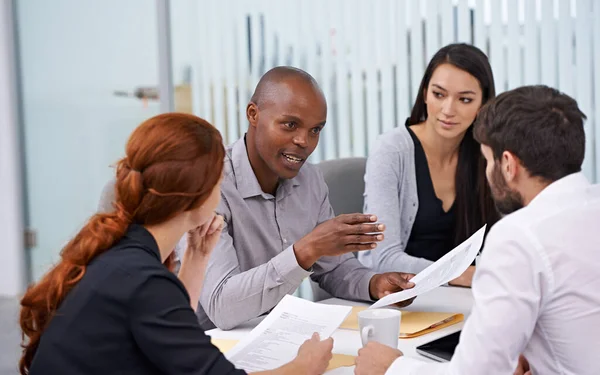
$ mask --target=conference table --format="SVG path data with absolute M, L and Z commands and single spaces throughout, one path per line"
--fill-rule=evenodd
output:
M 466 319 L 470 313 L 473 301 L 471 289 L 458 287 L 442 286 L 427 293 L 418 296 L 411 305 L 402 309 L 404 311 L 452 312 L 464 314 Z M 415 338 L 399 340 L 398 348 L 407 356 L 414 357 L 430 362 L 431 360 L 418 354 L 415 349 L 423 344 L 461 330 L 464 325 L 464 321 Z M 362 345 L 358 331 L 342 329 L 337 329 L 332 336 L 334 340 L 333 353 L 356 356 Z M 240 340 L 262 321 L 263 317 L 259 317 L 249 321 L 234 329 L 227 331 L 218 329 L 208 330 L 207 334 L 216 339 Z M 329 298 L 318 303 L 352 306 L 369 306 L 365 303 L 345 300 L 336 298 Z M 335 374 L 353 374 L 353 369 L 348 367 L 335 372 Z

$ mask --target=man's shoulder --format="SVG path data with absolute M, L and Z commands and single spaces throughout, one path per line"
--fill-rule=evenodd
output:
M 537 219 L 536 214 L 530 207 L 526 206 L 525 207 L 504 216 L 491 228 L 488 237 L 496 237 L 503 238 L 507 240 L 523 235 L 530 231 L 536 220 Z
M 493 225 L 486 237 L 487 242 L 493 239 L 495 243 L 499 239 L 506 239 L 511 238 L 506 236 L 507 233 L 522 232 L 525 228 L 519 225 L 520 220 L 518 217 L 515 217 L 516 213 L 511 214 L 503 217 L 497 222 Z
M 324 199 L 328 192 L 328 186 L 321 169 L 318 165 L 306 162 L 302 167 L 295 179 L 299 189 L 298 192 L 301 196 L 308 197 L 306 196 L 313 197 L 310 199 L 315 199 L 320 202 Z
M 565 218 L 575 214 L 594 204 L 600 204 L 600 187 L 594 191 L 595 186 L 589 185 L 583 189 L 567 191 L 544 197 L 540 202 L 534 201 L 528 205 L 518 210 L 503 217 L 494 227 L 504 232 L 509 231 L 525 231 L 536 232 L 542 230 L 544 226 L 554 226 L 561 222 L 561 226 L 569 226 L 568 222 L 564 223 Z
M 526 206 L 518 210 L 505 216 L 492 227 L 488 236 L 488 241 L 501 245 L 510 242 L 528 246 L 543 247 L 541 244 L 548 241 L 544 237 L 548 236 L 549 229 L 555 227 L 562 219 L 561 210 L 556 207 L 549 206 L 539 207 Z

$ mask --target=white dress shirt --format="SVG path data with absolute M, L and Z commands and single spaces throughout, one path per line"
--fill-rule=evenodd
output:
M 460 342 L 450 363 L 426 363 L 415 358 L 399 357 L 385 374 L 451 374 L 455 375 L 484 374 L 513 374 L 521 353 L 529 360 L 533 374 L 559 374 L 600 375 L 600 185 L 591 185 L 580 172 L 554 182 L 537 195 L 528 206 L 502 219 L 491 230 L 487 238 L 480 263 L 475 274 L 473 284 L 474 307 L 461 333 Z

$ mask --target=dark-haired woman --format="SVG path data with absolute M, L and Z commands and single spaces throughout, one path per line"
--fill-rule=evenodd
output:
M 466 239 L 486 223 L 491 226 L 498 218 L 485 175 L 485 164 L 478 144 L 473 137 L 472 126 L 480 107 L 495 96 L 494 78 L 486 55 L 475 47 L 467 44 L 451 44 L 439 50 L 429 63 L 420 85 L 417 97 L 410 116 L 402 126 L 380 136 L 368 159 L 365 180 L 365 211 L 375 214 L 386 227 L 385 239 L 376 250 L 360 253 L 359 260 L 380 272 L 395 271 L 418 273 Z M 462 286 L 470 286 L 475 267 L 471 266 L 461 277 L 450 283 Z
M 220 200 L 220 186 L 224 154 L 221 135 L 212 125 L 197 117 L 183 114 L 163 114 L 147 120 L 134 131 L 126 145 L 126 156 L 118 163 L 115 186 L 115 210 L 111 213 L 94 215 L 62 251 L 60 261 L 40 281 L 29 288 L 21 302 L 20 322 L 24 337 L 23 354 L 19 364 L 21 374 L 242 374 L 219 351 L 201 329 L 194 311 L 201 289 L 208 259 L 220 235 L 224 219 L 213 214 Z M 294 361 L 266 374 L 323 373 L 331 357 L 332 339 L 320 341 L 316 335 L 303 345 Z M 189 242 L 177 277 L 165 265 L 178 241 L 187 232 Z

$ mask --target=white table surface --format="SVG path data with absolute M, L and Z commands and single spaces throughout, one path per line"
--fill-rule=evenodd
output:
M 427 293 L 418 296 L 412 304 L 402 310 L 409 311 L 430 311 L 463 313 L 466 319 L 470 312 L 473 302 L 471 289 L 454 287 L 446 287 L 442 286 Z M 464 322 L 463 322 L 411 339 L 400 339 L 398 347 L 406 356 L 419 358 L 425 361 L 432 361 L 416 353 L 416 347 L 428 342 L 458 331 L 462 329 Z M 361 340 L 358 331 L 339 329 L 333 333 L 334 343 L 333 353 L 355 355 L 361 347 Z M 226 331 L 215 329 L 206 332 L 209 336 L 220 339 L 231 339 L 240 340 L 261 322 L 263 316 L 252 320 L 232 330 Z M 368 304 L 334 298 L 318 302 L 320 303 L 357 306 L 367 306 Z

